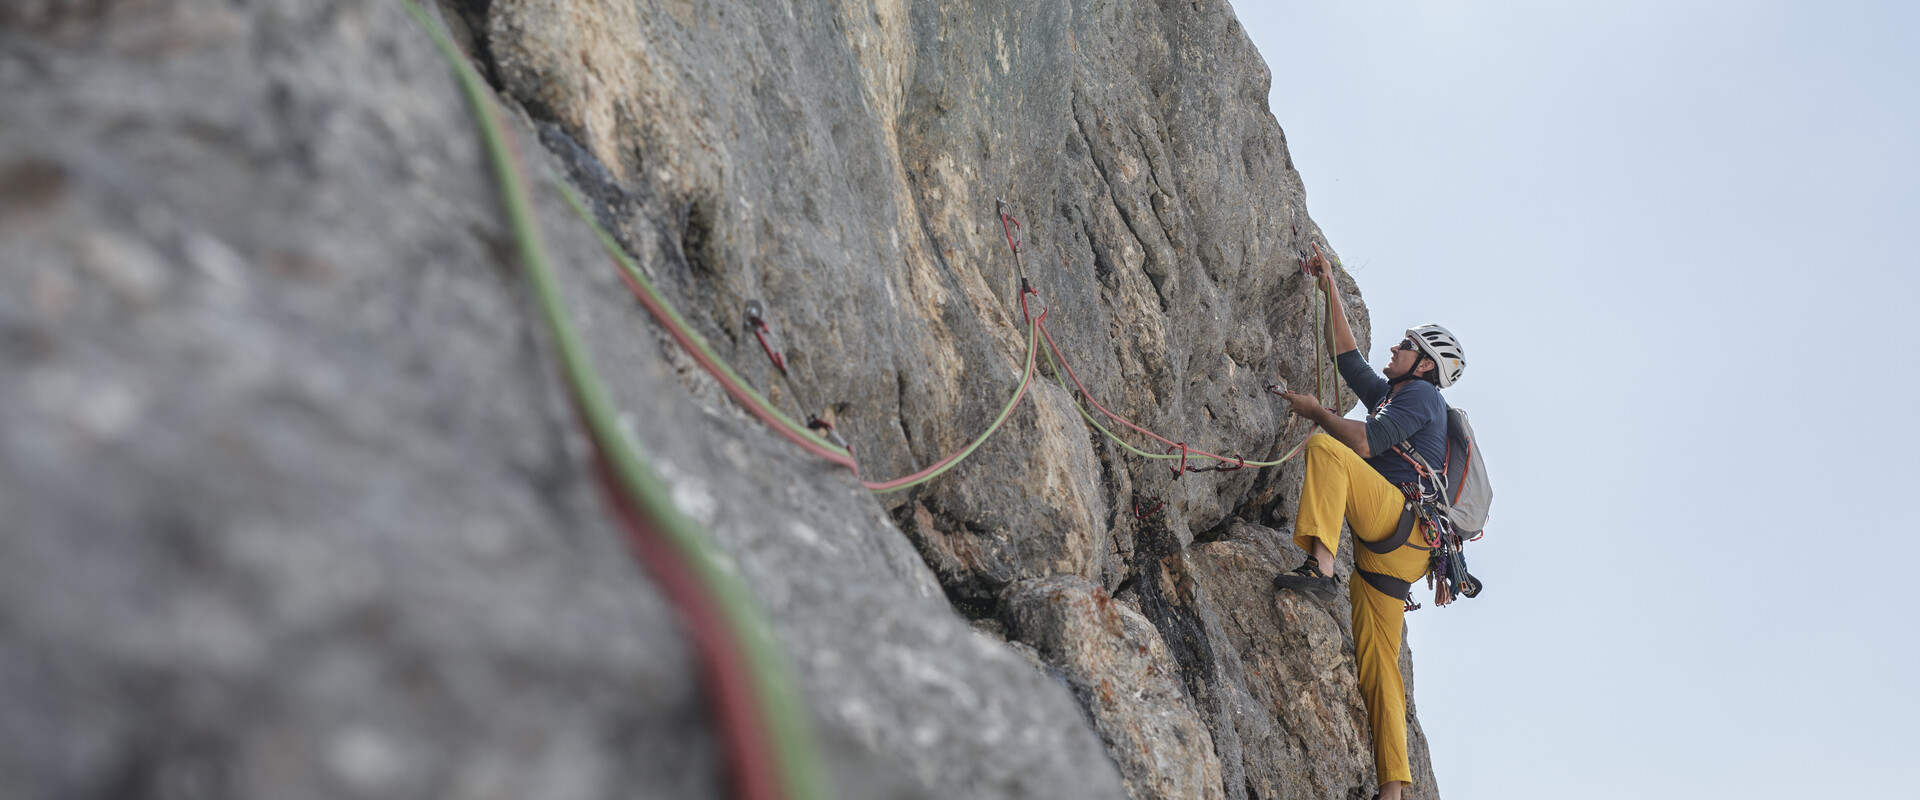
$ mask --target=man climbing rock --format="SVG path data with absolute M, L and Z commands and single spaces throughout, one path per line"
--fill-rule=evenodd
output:
M 1372 731 L 1380 800 L 1398 800 L 1411 779 L 1403 679 L 1398 666 L 1403 620 L 1411 584 L 1427 573 L 1429 549 L 1419 531 L 1401 519 L 1409 507 L 1404 488 L 1420 481 L 1415 467 L 1394 448 L 1409 445 L 1430 464 L 1442 464 L 1446 452 L 1447 407 L 1439 392 L 1458 379 L 1464 368 L 1464 353 L 1450 332 L 1435 324 L 1408 330 L 1404 340 L 1389 348 L 1391 361 L 1379 375 L 1359 355 L 1329 263 L 1317 247 L 1307 266 L 1336 307 L 1331 319 L 1338 367 L 1343 379 L 1370 411 L 1366 420 L 1349 420 L 1322 406 L 1314 395 L 1283 393 L 1293 410 L 1321 426 L 1306 446 L 1306 473 L 1293 541 L 1310 555 L 1300 567 L 1273 580 L 1277 589 L 1331 593 L 1343 518 L 1357 538 L 1356 569 L 1348 581 L 1359 682 Z M 1444 581 L 1434 593 L 1437 606 L 1451 601 Z

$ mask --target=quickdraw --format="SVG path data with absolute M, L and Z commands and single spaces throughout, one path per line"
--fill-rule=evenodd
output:
M 1003 229 L 1011 251 L 1017 254 L 1020 253 L 1023 242 L 1023 229 L 1021 223 L 1012 214 L 1010 206 L 1004 199 L 996 198 L 996 209 L 1002 223 Z
M 770 340 L 773 336 L 770 324 L 766 321 L 766 308 L 759 299 L 750 299 L 745 306 L 745 315 L 748 326 L 802 408 L 806 417 L 805 428 L 817 433 L 852 456 L 854 447 L 841 436 L 834 425 L 813 411 L 789 371 L 787 361 L 783 351 L 773 346 Z
M 1132 501 L 1132 512 L 1137 521 L 1145 521 L 1160 510 L 1167 503 L 1164 499 L 1157 497 L 1148 497 L 1155 502 L 1151 507 L 1144 511 L 1140 510 L 1139 501 L 1137 498 Z
M 1191 452 L 1183 441 L 1168 450 L 1168 455 L 1172 455 L 1177 451 L 1181 457 L 1178 465 L 1172 468 L 1175 480 L 1186 473 L 1225 472 L 1236 471 L 1244 468 L 1248 465 L 1244 458 L 1236 453 L 1232 462 L 1221 460 L 1212 465 L 1203 467 L 1192 465 L 1188 463 L 1187 455 Z
M 1455 597 L 1477 597 L 1483 585 L 1467 569 L 1460 540 L 1457 535 L 1442 535 L 1443 544 L 1432 552 L 1427 577 L 1427 587 L 1433 588 L 1437 580 L 1448 589 L 1448 602 L 1438 603 L 1444 606 Z
M 1029 306 L 1027 298 L 1030 295 L 1039 301 L 1040 293 L 1030 285 L 1025 277 L 1021 277 L 1020 302 L 1024 321 L 1031 322 L 1033 318 L 1033 313 Z M 1047 308 L 1042 306 L 1040 311 L 1041 316 L 1045 315 Z
M 1202 467 L 1187 466 L 1185 471 L 1195 473 L 1210 472 L 1227 472 L 1240 470 L 1247 466 L 1244 458 L 1237 453 L 1235 453 L 1235 463 L 1219 462 L 1210 466 Z
M 764 308 L 758 299 L 746 302 L 745 314 L 749 328 L 776 369 L 784 378 L 789 375 L 784 354 L 772 346 L 769 339 L 773 334 L 764 316 Z
M 1442 506 L 1436 503 L 1439 495 L 1427 488 L 1426 481 L 1403 484 L 1399 487 L 1414 506 L 1418 517 L 1418 529 L 1424 541 L 1430 549 L 1427 585 L 1432 590 L 1437 581 L 1445 585 L 1448 591 L 1448 601 L 1436 603 L 1441 606 L 1449 604 L 1455 597 L 1476 597 L 1482 588 L 1481 582 L 1468 571 L 1464 558 L 1462 537 L 1453 527 Z M 1409 600 L 1407 610 L 1414 610 L 1421 607 Z
M 1188 447 L 1182 442 L 1176 442 L 1121 417 L 1098 402 L 1080 380 L 1043 322 L 1048 311 L 1043 308 L 1036 317 L 1027 304 L 1027 294 L 1038 295 L 1024 276 L 1021 238 L 1014 232 L 1023 228 L 1005 201 L 997 198 L 997 209 L 1019 273 L 1022 311 L 1046 342 L 1045 354 L 1062 388 L 1067 390 L 1067 381 L 1060 379 L 1062 371 L 1081 398 L 1102 414 L 1121 425 L 1169 447 L 1164 453 L 1144 451 L 1120 438 L 1097 420 L 1076 400 L 1074 404 L 1077 412 L 1100 432 L 1130 453 L 1148 459 L 1179 459 L 1179 466 L 1173 468 L 1175 479 L 1188 472 L 1209 471 L 1231 471 L 1249 466 L 1260 467 L 1277 466 L 1297 456 L 1305 448 L 1305 439 L 1272 461 L 1250 462 L 1237 455 L 1232 458 Z M 1205 470 L 1187 465 L 1189 457 L 1212 459 L 1221 465 Z M 1290 418 L 1282 439 L 1290 435 L 1297 415 Z
M 853 446 L 839 435 L 834 425 L 815 414 L 809 413 L 806 423 L 808 429 L 817 431 L 827 438 L 845 449 L 851 454 L 854 450 Z

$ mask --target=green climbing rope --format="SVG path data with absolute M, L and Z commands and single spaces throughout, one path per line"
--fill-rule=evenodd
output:
M 664 317 L 662 323 L 706 357 L 722 374 L 715 376 L 723 382 L 731 382 L 737 390 L 746 393 L 745 403 L 758 407 L 777 424 L 820 447 L 842 454 L 846 451 L 788 416 L 737 373 L 685 319 L 655 286 L 645 273 L 613 236 L 586 207 L 574 191 L 556 176 L 553 180 L 577 215 L 592 227 L 604 249 L 653 302 L 649 308 L 657 308 Z
M 655 520 L 713 598 L 744 653 L 780 770 L 780 779 L 789 800 L 827 800 L 826 779 L 803 706 L 783 656 L 773 641 L 750 593 L 702 528 L 677 510 L 669 491 L 656 476 L 642 448 L 624 433 L 617 421 L 619 413 L 592 364 L 587 349 L 572 326 L 542 239 L 518 160 L 492 99 L 443 29 L 412 0 L 404 0 L 405 8 L 424 27 L 455 70 L 464 93 L 479 118 L 481 132 L 507 211 L 519 253 L 561 357 L 564 372 L 590 432 L 605 454 L 615 482 Z
M 918 473 L 891 481 L 878 483 L 862 483 L 869 489 L 877 493 L 893 491 L 919 485 L 936 478 L 955 467 L 978 448 L 1000 428 L 1023 397 L 1030 385 L 1034 375 L 1036 362 L 1035 354 L 1038 347 L 1039 327 L 1045 316 L 1045 312 L 1030 321 L 1029 340 L 1023 376 L 1019 389 L 988 428 L 968 446 L 936 464 Z

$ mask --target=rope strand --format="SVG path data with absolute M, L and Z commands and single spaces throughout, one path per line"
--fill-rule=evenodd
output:
M 827 800 L 826 777 L 804 709 L 782 654 L 773 642 L 750 591 L 723 564 L 724 559 L 700 525 L 680 513 L 641 447 L 617 424 L 617 410 L 567 312 L 533 210 L 519 154 L 488 92 L 443 29 L 413 1 L 403 4 L 449 62 L 476 117 L 524 269 L 559 353 L 564 377 L 596 453 L 596 467 L 637 558 L 659 580 L 687 627 L 702 664 L 736 796 L 748 800 Z
M 1000 428 L 1026 393 L 1035 371 L 1035 354 L 1038 342 L 1035 332 L 1042 329 L 1041 322 L 1048 312 L 1043 310 L 1039 316 L 1031 320 L 1028 347 L 1025 367 L 1018 391 L 1006 405 L 992 424 L 967 447 L 916 473 L 889 481 L 872 483 L 862 481 L 863 486 L 875 492 L 888 492 L 915 486 L 939 477 L 969 456 Z

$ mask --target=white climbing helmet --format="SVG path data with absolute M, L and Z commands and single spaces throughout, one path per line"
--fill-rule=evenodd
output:
M 1440 387 L 1445 388 L 1457 381 L 1464 370 L 1465 362 L 1463 349 L 1453 334 L 1445 328 L 1436 324 L 1428 324 L 1409 329 L 1406 333 L 1420 348 L 1423 354 L 1434 361 L 1437 367 L 1436 376 Z

